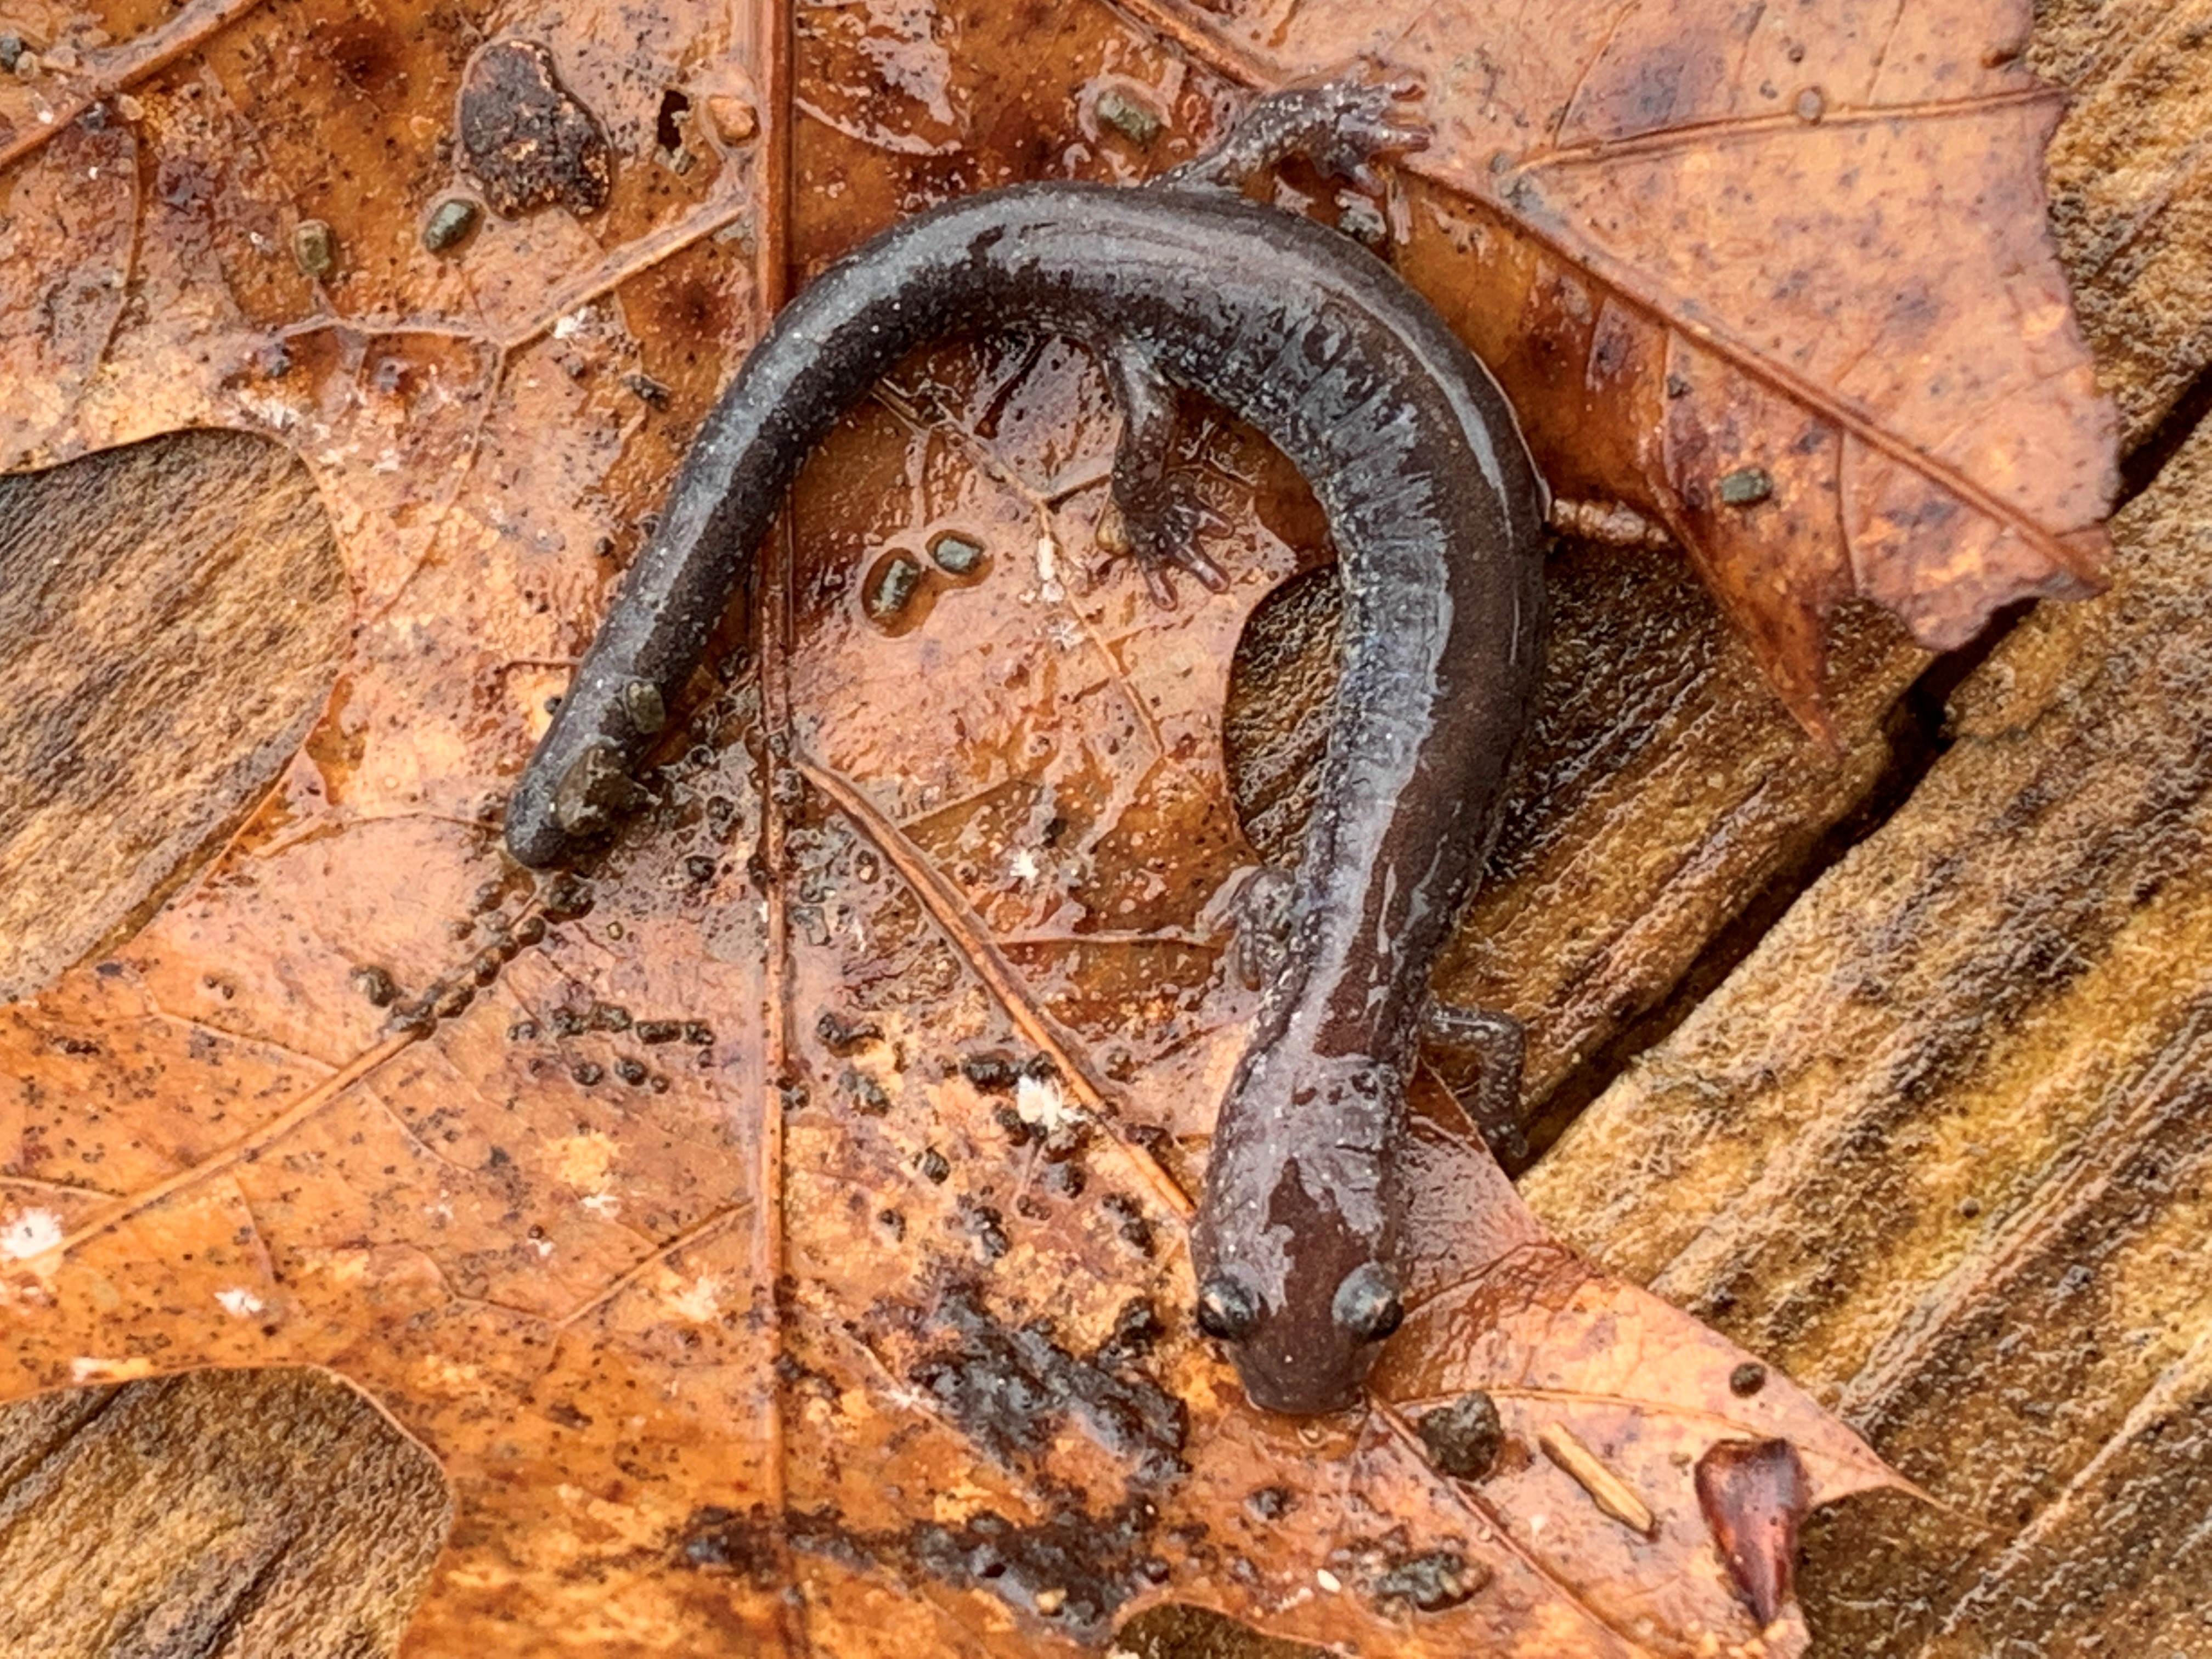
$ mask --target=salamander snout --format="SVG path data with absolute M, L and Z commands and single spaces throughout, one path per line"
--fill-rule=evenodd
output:
M 1382 1340 L 1400 1328 L 1405 1314 L 1396 1275 L 1382 1262 L 1370 1260 L 1358 1264 L 1336 1281 L 1321 1320 L 1318 1309 L 1297 1305 L 1304 1297 L 1286 1297 L 1283 1307 L 1273 1307 L 1235 1267 L 1217 1267 L 1199 1286 L 1196 1321 L 1202 1332 L 1227 1345 L 1250 1399 L 1266 1409 L 1303 1414 L 1337 1410 L 1355 1403 Z

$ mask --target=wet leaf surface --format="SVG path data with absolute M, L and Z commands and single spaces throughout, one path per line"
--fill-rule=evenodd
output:
M 194 422 L 269 432 L 302 456 L 331 514 L 353 610 L 330 706 L 242 831 L 130 943 L 7 1011 L 3 1264 L 12 1393 L 224 1364 L 325 1364 L 371 1390 L 446 1468 L 458 1520 L 411 1639 L 422 1651 L 725 1644 L 854 1653 L 1088 1647 L 1150 1607 L 1206 1606 L 1306 1642 L 1389 1639 L 1397 1652 L 1794 1650 L 1802 1628 L 1755 1631 L 1699 1516 L 1689 1470 L 1716 1440 L 1790 1437 L 1821 1501 L 1887 1478 L 1863 1448 L 1778 1376 L 1744 1393 L 1745 1355 L 1546 1239 L 1465 1125 L 1437 1104 L 1428 1132 L 1423 1297 L 1363 1414 L 1317 1426 L 1256 1417 L 1189 1326 L 1180 1228 L 1249 1000 L 1222 968 L 1227 894 L 1256 855 L 1230 809 L 1220 742 L 1231 655 L 1254 604 L 1325 556 L 1310 501 L 1249 433 L 1194 408 L 1184 460 L 1224 518 L 1231 596 L 1160 610 L 1096 544 L 1114 418 L 1094 368 L 1054 341 L 982 338 L 912 363 L 809 468 L 764 615 L 679 714 L 647 812 L 581 884 L 528 884 L 497 854 L 496 806 L 695 422 L 758 326 L 764 295 L 926 201 L 1023 176 L 1139 177 L 1193 153 L 1234 112 L 1235 89 L 1165 46 L 1177 18 L 807 10 L 799 16 L 796 193 L 787 223 L 758 167 L 787 116 L 755 19 L 593 7 L 495 40 L 448 10 L 199 1 L 168 15 L 9 18 L 38 62 L 0 85 L 9 249 L 0 260 L 6 454 L 33 464 Z M 1499 362 L 1561 487 L 1625 500 L 1691 544 L 1800 713 L 1816 720 L 1820 615 L 1852 590 L 1892 604 L 1932 640 L 2094 564 L 2104 453 L 2033 185 L 2045 103 L 2003 64 L 1862 41 L 1817 42 L 1835 105 L 1776 120 L 1746 101 L 1765 36 L 1735 45 L 1736 71 L 1638 116 L 1635 68 L 1709 56 L 1613 37 L 1575 79 L 1527 41 L 1505 82 L 1426 44 L 1467 21 L 1435 10 L 1393 28 L 1392 56 L 1425 70 L 1439 141 L 1401 200 L 1403 269 Z M 1935 293 L 1876 313 L 1826 288 L 1797 306 L 1764 246 L 1806 248 L 1877 210 L 1840 183 L 1917 161 L 1955 183 L 1948 133 L 1987 165 L 1993 252 L 2026 272 L 1997 324 Z M 1905 322 L 1961 349 L 1979 377 L 1952 391 L 1853 380 L 1842 362 L 1894 362 Z M 1480 1478 L 1440 1474 L 1432 1417 L 1495 1411 L 1498 1443 Z M 1310 33 L 1273 39 L 1267 81 L 1366 44 Z M 1213 19 L 1198 61 L 1251 70 L 1246 21 Z M 1925 526 L 1965 520 L 1963 565 L 1931 567 Z M 1534 150 L 1520 118 L 1557 100 L 1565 114 Z M 2022 445 L 2076 459 L 2022 470 Z
M 1799 718 L 1822 728 L 1823 622 L 1853 594 L 1886 606 L 1935 649 L 1964 643 L 2004 604 L 2033 594 L 2080 596 L 2101 580 L 2114 477 L 2113 412 L 2097 386 L 2045 222 L 2041 155 L 2063 100 L 2021 64 L 2031 9 L 1969 0 L 1865 13 L 1717 9 L 1678 0 L 1575 16 L 1412 3 L 1389 10 L 1237 6 L 1200 27 L 1221 44 L 1195 48 L 1263 82 L 1324 70 L 1365 50 L 1423 73 L 1437 101 L 1436 143 L 1409 166 L 1441 191 L 1410 194 L 1406 269 L 1499 373 L 1558 490 L 1631 506 L 1687 550 Z

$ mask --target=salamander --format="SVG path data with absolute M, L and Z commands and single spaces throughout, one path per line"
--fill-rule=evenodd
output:
M 1175 566 L 1217 587 L 1221 574 L 1193 544 L 1196 501 L 1167 465 L 1177 386 L 1247 419 L 1278 447 L 1312 487 L 1339 556 L 1343 611 L 1340 668 L 1312 817 L 1295 868 L 1255 884 L 1246 955 L 1266 975 L 1257 1016 L 1219 1112 L 1191 1240 L 1200 1328 L 1227 1346 L 1250 1400 L 1265 1409 L 1310 1414 L 1354 1402 L 1381 1343 L 1402 1317 L 1400 1170 L 1407 1084 L 1428 1008 L 1428 973 L 1492 840 L 1509 766 L 1528 721 L 1544 641 L 1547 494 L 1501 390 L 1424 300 L 1346 234 L 1243 195 L 1244 180 L 1296 153 L 1329 173 L 1371 185 L 1370 158 L 1419 144 L 1395 88 L 1351 79 L 1263 98 L 1217 150 L 1140 187 L 1062 182 L 1013 185 L 947 203 L 892 227 L 820 274 L 775 319 L 703 424 L 653 532 L 520 779 L 505 818 L 508 848 L 527 866 L 560 864 L 642 799 L 629 775 L 659 735 L 804 460 L 840 415 L 911 350 L 963 331 L 1023 329 L 1068 337 L 1097 356 L 1124 419 L 1109 486 L 1133 557 L 1157 588 Z

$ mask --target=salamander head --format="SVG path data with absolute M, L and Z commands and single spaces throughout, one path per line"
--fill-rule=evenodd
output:
M 1296 1415 L 1339 1410 L 1355 1403 L 1383 1340 L 1398 1328 L 1404 1313 L 1394 1273 L 1378 1261 L 1363 1262 L 1339 1280 L 1324 1316 L 1291 1304 L 1272 1309 L 1234 1268 L 1216 1269 L 1199 1287 L 1198 1322 L 1201 1329 L 1227 1344 L 1242 1382 L 1255 1406 Z
M 1226 1345 L 1249 1399 L 1262 1409 L 1308 1415 L 1354 1405 L 1386 1338 L 1403 1319 L 1402 1287 L 1395 1264 L 1397 1232 L 1395 1145 L 1402 1132 L 1402 1085 L 1389 1070 L 1358 1057 L 1310 1058 L 1295 1066 L 1260 1060 L 1240 1073 L 1220 1120 L 1193 1242 L 1200 1329 Z

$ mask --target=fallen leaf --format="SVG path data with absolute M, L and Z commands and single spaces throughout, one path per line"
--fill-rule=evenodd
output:
M 1115 424 L 1096 371 L 1073 349 L 988 344 L 938 354 L 846 425 L 805 481 L 800 507 L 835 531 L 801 549 L 787 688 L 800 785 L 777 796 L 787 881 L 759 893 L 758 683 L 741 677 L 703 704 L 659 781 L 664 799 L 585 884 L 502 877 L 491 824 L 404 813 L 328 830 L 274 815 L 118 954 L 10 1014 L 9 1336 L 12 1387 L 58 1387 L 198 1364 L 317 1363 L 362 1382 L 438 1455 L 456 1490 L 459 1522 L 411 1638 L 424 1651 L 634 1636 L 846 1652 L 1089 1647 L 1153 1604 L 1202 1605 L 1313 1642 L 1388 1635 L 1401 1651 L 1668 1652 L 1752 1638 L 1698 1514 L 1687 1471 L 1711 1439 L 1785 1432 L 1807 1448 L 1826 1498 L 1887 1478 L 1861 1446 L 1781 1382 L 1740 1403 L 1726 1381 L 1746 1358 L 1642 1293 L 1601 1280 L 1538 1233 L 1480 1144 L 1440 1103 L 1423 1162 L 1419 1303 L 1364 1414 L 1316 1426 L 1258 1415 L 1189 1322 L 1181 1227 L 1212 1104 L 1239 1049 L 1250 995 L 1222 971 L 1218 897 L 1250 855 L 1230 830 L 1217 729 L 1240 605 L 1155 606 L 1090 540 Z M 1310 556 L 1269 534 L 1252 506 L 1297 494 L 1255 439 L 1217 428 L 1200 449 L 1205 483 L 1237 520 L 1248 600 Z M 1418 1419 L 1479 1388 L 1501 1413 L 1500 1468 L 1465 1486 L 1435 1471 Z M 1528 1446 L 1564 1424 L 1661 1517 L 1656 1539 L 1626 1530 Z M 906 549 L 933 573 L 895 616 L 871 609 L 869 570 Z M 391 1026 L 369 967 L 404 992 Z M 781 1591 L 807 1591 L 798 1629 Z
M 266 803 L 192 886 L 116 952 L 7 1012 L 1 1241 L 9 1393 L 214 1364 L 323 1364 L 362 1383 L 441 1457 L 459 1515 L 412 1640 L 420 1651 L 727 1646 L 854 1653 L 1084 1648 L 1155 1605 L 1204 1605 L 1304 1641 L 1389 1640 L 1397 1652 L 1678 1653 L 1758 1639 L 1699 1515 L 1689 1470 L 1716 1440 L 1788 1437 L 1823 1500 L 1889 1478 L 1860 1444 L 1778 1378 L 1736 1389 L 1747 1357 L 1540 1237 L 1474 1138 L 1434 1108 L 1420 1299 L 1362 1415 L 1314 1425 L 1255 1415 L 1188 1323 L 1181 1224 L 1250 1000 L 1220 966 L 1225 894 L 1255 859 L 1228 806 L 1220 720 L 1232 650 L 1253 603 L 1323 555 L 1311 502 L 1251 435 L 1194 409 L 1185 459 L 1228 519 L 1232 597 L 1160 610 L 1095 544 L 1115 419 L 1087 360 L 1052 341 L 989 339 L 930 356 L 848 422 L 800 485 L 789 562 L 772 555 L 758 652 L 701 693 L 654 782 L 659 799 L 583 883 L 527 884 L 497 853 L 495 806 L 682 444 L 780 282 L 773 193 L 752 182 L 765 64 L 678 6 L 550 27 L 549 131 L 578 102 L 618 159 L 604 205 L 583 219 L 539 208 L 441 143 L 484 46 L 455 15 L 198 2 L 149 34 L 0 88 L 12 210 L 46 227 L 6 264 L 10 457 L 42 460 L 194 419 L 256 426 L 298 448 L 332 507 L 356 623 L 331 703 Z M 957 55 L 933 14 L 807 13 L 800 260 L 823 258 L 927 198 L 1036 172 L 1133 177 L 1193 151 L 1235 99 L 1111 14 L 1070 9 L 1053 21 L 963 17 Z M 1421 1424 L 1481 1393 L 1498 1416 L 1494 1465 L 1477 1480 L 1439 1474 Z M 1632 1528 L 1597 1504 L 1595 1479 L 1530 1452 L 1564 1433 L 1650 1511 Z M 1490 106 L 1437 73 L 1432 106 L 1464 125 Z M 425 235 L 482 195 L 465 240 Z M 1692 398 L 1705 439 L 1742 411 Z M 1445 246 L 1419 229 L 1410 271 Z
M 1821 730 L 1824 619 L 1853 595 L 1890 609 L 1931 649 L 1963 644 L 2002 606 L 2033 596 L 2080 597 L 2101 585 L 2117 475 L 2115 414 L 2096 381 L 2046 224 L 2041 156 L 2064 100 L 2021 62 L 2032 15 L 2027 0 L 1951 0 L 1870 15 L 1669 3 L 1501 15 L 1478 3 L 1407 3 L 1385 11 L 1255 4 L 1197 14 L 1170 0 L 1137 0 L 1133 12 L 1174 31 L 1201 60 L 1267 86 L 1372 52 L 1425 76 L 1437 112 L 1436 142 L 1409 167 L 1445 189 L 1413 198 L 1404 269 L 1499 374 L 1556 489 L 1631 506 L 1687 549 L 1800 720 Z

